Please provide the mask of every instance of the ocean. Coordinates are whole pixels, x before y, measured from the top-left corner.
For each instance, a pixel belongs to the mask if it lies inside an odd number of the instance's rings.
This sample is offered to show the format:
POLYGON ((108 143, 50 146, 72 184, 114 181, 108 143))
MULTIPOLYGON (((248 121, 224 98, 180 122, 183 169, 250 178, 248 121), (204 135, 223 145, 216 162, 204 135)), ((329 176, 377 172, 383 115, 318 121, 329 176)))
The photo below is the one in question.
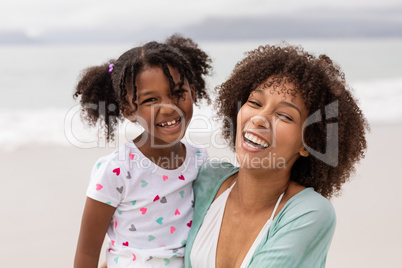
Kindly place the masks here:
MULTIPOLYGON (((141 43, 140 42, 119 44, 49 45, 0 46, 0 89, 2 97, 0 101, 0 150, 13 151, 19 148, 26 148, 48 146, 74 146, 88 148, 99 145, 98 130, 85 128, 80 121, 78 102, 71 97, 81 71, 89 66, 101 64, 118 56, 130 48, 141 43)), ((296 40, 286 40, 289 44, 300 45, 313 54, 326 54, 339 64, 345 73, 347 81, 352 88, 364 113, 371 124, 389 124, 402 123, 402 43, 402 39, 301 39, 296 40)), ((229 76, 236 62, 243 58, 243 53, 264 44, 276 44, 282 40, 252 40, 254 41, 199 42, 199 46, 205 50, 213 60, 214 73, 206 82, 211 89, 221 83, 229 76)), ((213 106, 195 108, 195 116, 211 117, 214 113, 213 106)), ((122 127, 129 133, 139 133, 140 129, 125 122, 122 127)), ((211 127, 214 131, 220 126, 213 120, 211 127)))

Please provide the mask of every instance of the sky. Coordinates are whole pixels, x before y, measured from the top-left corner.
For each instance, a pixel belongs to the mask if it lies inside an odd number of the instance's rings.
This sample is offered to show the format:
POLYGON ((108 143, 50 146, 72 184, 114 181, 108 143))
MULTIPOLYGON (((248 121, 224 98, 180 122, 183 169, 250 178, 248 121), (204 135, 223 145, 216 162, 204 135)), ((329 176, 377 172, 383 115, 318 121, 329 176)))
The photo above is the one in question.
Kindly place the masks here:
POLYGON ((131 30, 142 30, 148 28, 178 27, 199 23, 214 17, 245 17, 296 14, 302 12, 307 12, 312 9, 333 10, 343 11, 350 10, 358 15, 360 10, 369 9, 382 9, 391 10, 395 8, 402 8, 402 0, 330 0, 309 0, 305 1, 297 0, 268 1, 260 0, 175 0, 107 0, 34 0, 10 0, 0 2, 0 32, 20 32, 30 37, 36 37, 49 32, 69 30, 93 30, 101 28, 116 29, 130 25, 131 30))

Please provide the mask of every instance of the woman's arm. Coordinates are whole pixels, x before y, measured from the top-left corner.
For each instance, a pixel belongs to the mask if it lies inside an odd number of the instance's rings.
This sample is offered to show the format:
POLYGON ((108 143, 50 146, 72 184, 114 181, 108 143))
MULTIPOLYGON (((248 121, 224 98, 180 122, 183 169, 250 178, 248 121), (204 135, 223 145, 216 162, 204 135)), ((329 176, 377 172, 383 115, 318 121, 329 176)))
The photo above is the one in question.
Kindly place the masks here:
POLYGON ((110 222, 116 208, 87 197, 83 214, 77 248, 74 263, 74 268, 97 268, 99 259, 100 251, 110 222))
POLYGON ((326 256, 334 233, 336 222, 336 218, 334 210, 330 203, 322 198, 320 201, 316 199, 301 203, 293 207, 278 217, 275 225, 271 226, 270 234, 265 244, 261 249, 257 249, 254 255, 249 267, 267 267, 308 268, 325 267, 326 256))

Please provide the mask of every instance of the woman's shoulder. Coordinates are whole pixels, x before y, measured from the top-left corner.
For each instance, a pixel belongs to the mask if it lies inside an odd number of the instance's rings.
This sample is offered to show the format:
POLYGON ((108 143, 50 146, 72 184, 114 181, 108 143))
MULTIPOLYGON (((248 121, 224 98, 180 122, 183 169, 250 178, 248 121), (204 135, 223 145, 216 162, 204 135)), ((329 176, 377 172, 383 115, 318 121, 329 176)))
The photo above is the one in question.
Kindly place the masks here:
POLYGON ((310 187, 305 189, 294 196, 289 200, 289 205, 290 207, 294 207, 296 208, 301 206, 306 207, 311 207, 311 209, 315 210, 334 211, 333 207, 331 203, 328 199, 324 197, 320 194, 316 192, 313 188, 310 187))
POLYGON ((281 222, 285 224, 296 221, 312 222, 316 222, 318 224, 327 224, 331 225, 336 223, 336 216, 334 208, 330 201, 318 193, 312 188, 306 188, 292 197, 288 201, 275 219, 278 223, 281 222))
POLYGON ((228 162, 222 162, 214 160, 207 160, 200 168, 197 179, 197 182, 202 184, 207 183, 213 183, 221 180, 228 177, 227 175, 238 171, 238 167, 236 167, 232 164, 228 162))
POLYGON ((202 193, 208 192, 212 194, 216 194, 216 188, 222 184, 226 179, 238 171, 238 168, 232 164, 227 162, 223 162, 212 160, 208 160, 200 167, 198 175, 196 180, 194 184, 194 191, 196 195, 201 195, 206 196, 202 193))
POLYGON ((274 220, 267 233, 264 242, 260 244, 253 258, 251 267, 324 267, 326 257, 335 229, 336 222, 334 209, 330 202, 311 188, 306 188, 289 199, 274 220))

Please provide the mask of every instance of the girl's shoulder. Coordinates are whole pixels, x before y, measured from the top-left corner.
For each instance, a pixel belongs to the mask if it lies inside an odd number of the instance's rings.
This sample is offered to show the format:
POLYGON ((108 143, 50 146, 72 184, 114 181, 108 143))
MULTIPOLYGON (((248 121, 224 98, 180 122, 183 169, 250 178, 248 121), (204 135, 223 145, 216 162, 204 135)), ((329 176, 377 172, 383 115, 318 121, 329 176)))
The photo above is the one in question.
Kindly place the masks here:
POLYGON ((119 156, 120 147, 111 153, 100 158, 96 161, 91 173, 90 181, 87 190, 87 196, 97 201, 105 203, 114 207, 117 207, 125 195, 127 190, 126 183, 131 175, 126 169, 124 157, 119 156))
POLYGON ((202 145, 194 143, 195 142, 189 141, 187 141, 184 137, 181 141, 185 146, 186 147, 186 151, 192 155, 194 155, 198 157, 202 157, 201 156, 205 158, 205 161, 208 157, 208 153, 207 151, 202 145))
MULTIPOLYGON (((133 141, 129 141, 118 148, 111 153, 100 158, 96 163, 101 163, 105 165, 107 164, 111 165, 114 169, 119 168, 127 172, 143 172, 151 170, 159 170, 160 168, 142 153, 140 149, 137 147, 133 141)), ((182 141, 186 147, 186 156, 185 165, 184 165, 178 169, 182 172, 190 168, 194 168, 196 170, 193 172, 197 172, 201 165, 208 160, 208 154, 206 149, 196 144, 182 141)), ((170 171, 173 172, 174 170, 170 171)))
POLYGON ((94 169, 100 169, 101 165, 103 168, 108 167, 108 169, 116 169, 120 168, 123 169, 127 169, 130 164, 130 160, 134 159, 134 153, 132 149, 131 150, 127 143, 126 145, 121 146, 110 153, 101 157, 95 162, 94 169))

